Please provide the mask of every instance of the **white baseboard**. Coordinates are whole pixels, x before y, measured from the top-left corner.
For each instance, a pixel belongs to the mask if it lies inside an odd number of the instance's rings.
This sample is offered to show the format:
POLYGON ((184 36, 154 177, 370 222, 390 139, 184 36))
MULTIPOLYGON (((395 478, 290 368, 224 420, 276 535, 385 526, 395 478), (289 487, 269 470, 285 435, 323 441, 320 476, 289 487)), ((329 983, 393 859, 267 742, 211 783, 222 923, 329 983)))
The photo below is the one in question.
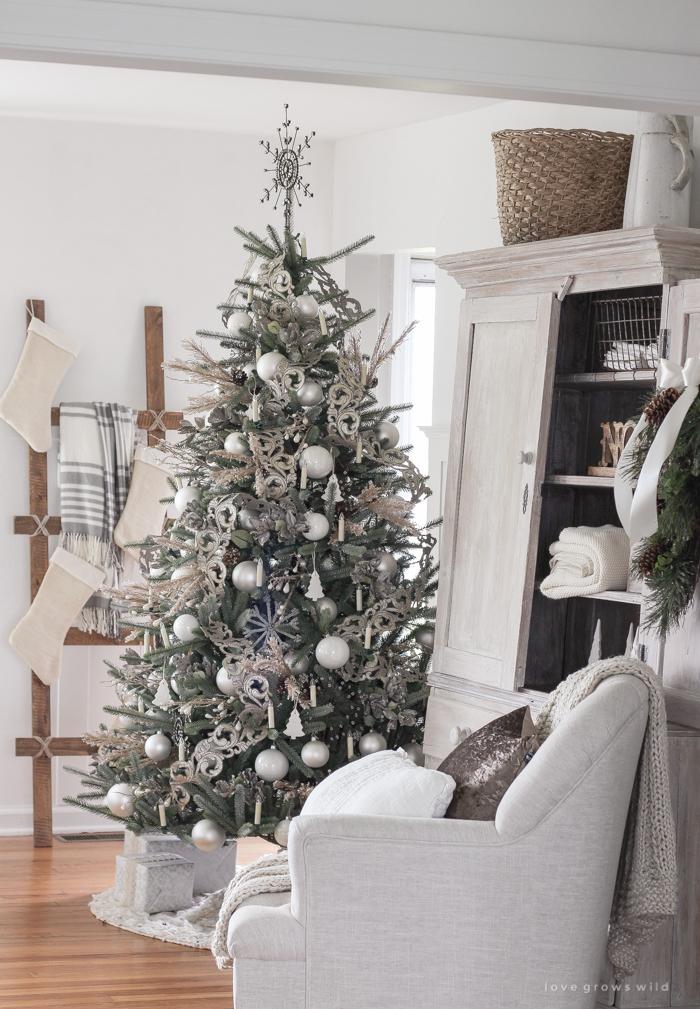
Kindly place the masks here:
MULTIPOLYGON (((119 825, 83 810, 63 805, 53 806, 53 833, 115 832, 121 829, 119 825)), ((0 836, 29 835, 33 833, 33 814, 32 805, 17 807, 7 807, 0 810, 0 836)))

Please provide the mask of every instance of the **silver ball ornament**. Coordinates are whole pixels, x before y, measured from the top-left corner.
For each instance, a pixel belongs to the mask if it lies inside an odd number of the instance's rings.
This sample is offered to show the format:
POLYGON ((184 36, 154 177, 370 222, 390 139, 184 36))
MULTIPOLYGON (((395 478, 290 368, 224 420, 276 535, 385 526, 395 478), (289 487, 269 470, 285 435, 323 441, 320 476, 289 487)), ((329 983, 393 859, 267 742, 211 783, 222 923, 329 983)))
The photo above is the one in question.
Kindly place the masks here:
POLYGON ((197 672, 194 676, 186 676, 181 679, 175 676, 171 677, 170 683, 173 691, 180 699, 185 700, 190 698, 199 694, 199 688, 195 686, 185 686, 185 679, 201 678, 197 672))
POLYGON ((312 407, 321 403, 323 399, 323 391, 321 386, 317 383, 311 380, 306 380, 300 387, 296 394, 301 405, 305 407, 312 407))
POLYGON ((315 602, 315 605, 318 615, 321 616, 328 614, 331 621, 336 618, 338 611, 337 605, 333 599, 325 596, 315 602))
POLYGON ((398 445, 400 437, 400 433, 397 427, 390 422, 384 421, 379 424, 377 428, 377 434, 381 447, 385 449, 390 449, 394 448, 398 445))
POLYGON ((216 685, 220 692, 229 696, 235 696, 238 691, 237 687, 229 676, 229 670, 222 666, 218 671, 216 677, 216 685))
POLYGON ((288 772, 289 768, 289 762, 286 756, 274 747, 266 750, 261 751, 256 758, 254 767, 256 775, 267 782, 272 782, 283 779, 288 772))
POLYGON ((256 362, 249 362, 244 365, 242 369, 245 373, 248 379, 250 378, 256 370, 256 362))
POLYGON ((118 719, 121 727, 128 730, 136 728, 138 723, 133 719, 127 715, 123 714, 119 714, 118 719))
POLYGON ((420 744, 413 742, 405 744, 401 747, 404 751, 417 766, 424 766, 425 760, 424 752, 420 744))
POLYGON ((386 552, 383 551, 378 554, 378 570, 380 574, 386 574, 391 579, 397 574, 398 568, 397 562, 393 556, 386 552))
POLYGON ((184 512, 188 504, 193 503, 198 503, 201 499, 201 490, 197 487, 191 486, 187 486, 179 489, 175 495, 174 500, 174 506, 179 516, 184 512))
POLYGON ((302 534, 308 541, 318 541, 324 538, 329 532, 329 523, 325 516, 321 513, 307 512, 305 517, 308 525, 308 530, 302 534))
POLYGON ((224 449, 227 453, 235 455, 246 455, 250 454, 248 440, 241 432, 231 432, 226 438, 224 442, 224 449))
POLYGON ((302 747, 301 754, 301 758, 310 768, 319 768, 324 766, 330 758, 330 751, 326 744, 320 740, 313 738, 302 747))
POLYGON ((259 513, 253 509, 249 508, 243 508, 238 513, 238 520, 240 527, 250 532, 254 527, 253 523, 257 518, 259 513))
POLYGON ((247 312, 238 311, 230 314, 226 321, 226 327, 228 331, 233 333, 238 334, 240 329, 247 329, 252 325, 253 319, 247 312))
POLYGON ((306 466, 308 477, 315 479, 321 479, 329 475, 333 468, 333 456, 325 447, 317 445, 307 447, 303 452, 300 461, 301 466, 306 466))
POLYGON ((327 669, 334 669, 342 667, 349 660, 350 654, 350 650, 346 641, 342 638, 335 636, 329 636, 321 640, 315 650, 316 659, 321 666, 327 669))
MULTIPOLYGON (((241 562, 235 566, 232 572, 232 581, 235 589, 251 594, 261 587, 257 585, 257 572, 258 566, 256 562, 248 560, 241 562)), ((263 588, 267 583, 266 575, 263 570, 263 588)))
POLYGON ((416 630, 415 635, 415 640, 425 652, 433 652, 434 644, 435 633, 433 628, 428 625, 423 625, 416 630))
POLYGON ((198 620, 194 615, 188 614, 182 614, 173 621, 173 631, 180 641, 184 643, 188 643, 194 640, 196 635, 195 633, 200 627, 198 620))
POLYGON ((278 822, 274 830, 274 838, 278 845, 286 848, 288 845, 289 831, 291 824, 291 819, 285 819, 278 822))
POLYGON ((163 732, 158 732, 148 737, 144 745, 144 748, 147 756, 154 761, 161 761, 166 759, 170 754, 172 747, 170 739, 163 732))
POLYGON ((285 662, 293 674, 299 675, 307 672, 310 662, 309 656, 307 655, 300 657, 298 652, 294 651, 291 651, 285 654, 285 662))
POLYGON ((312 320, 318 316, 319 306, 314 296, 307 294, 302 294, 297 297, 297 306, 302 319, 307 320, 312 320))
POLYGON ((105 804, 112 814, 124 818, 131 816, 134 812, 134 790, 132 786, 126 783, 117 783, 110 788, 105 797, 105 804))
POLYGON ((385 750, 387 747, 387 740, 379 733, 372 730, 361 737, 359 741, 359 750, 361 755, 364 756, 385 750))
POLYGON ((226 833, 223 827, 211 820, 207 819, 202 819, 193 826, 191 833, 192 840, 195 846, 200 850, 207 852, 219 850, 225 844, 226 838, 226 833))
POLYGON ((283 355, 277 352, 269 352, 261 356, 256 365, 256 369, 259 377, 264 381, 268 381, 273 378, 280 364, 287 363, 287 358, 283 355))

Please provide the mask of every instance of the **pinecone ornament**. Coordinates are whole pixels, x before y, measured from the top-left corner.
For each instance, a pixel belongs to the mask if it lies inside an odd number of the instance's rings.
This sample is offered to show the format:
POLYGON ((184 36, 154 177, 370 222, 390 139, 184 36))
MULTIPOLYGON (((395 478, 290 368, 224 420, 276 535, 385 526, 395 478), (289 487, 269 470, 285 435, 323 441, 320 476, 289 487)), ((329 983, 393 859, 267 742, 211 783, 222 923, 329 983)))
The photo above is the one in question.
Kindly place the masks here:
POLYGON ((245 383, 248 377, 245 371, 241 370, 243 369, 234 368, 231 373, 232 379, 234 383, 238 386, 242 387, 245 383))
POLYGON ((240 562, 242 558, 242 553, 236 548, 230 545, 225 551, 222 558, 228 569, 230 569, 240 562))
POLYGON ((652 400, 648 403, 644 409, 644 415, 650 425, 659 426, 665 418, 669 411, 680 395, 677 389, 671 387, 655 395, 652 400))
POLYGON ((652 575, 659 558, 663 552, 663 548, 662 544, 652 542, 640 556, 637 562, 637 568, 644 578, 648 578, 652 575))

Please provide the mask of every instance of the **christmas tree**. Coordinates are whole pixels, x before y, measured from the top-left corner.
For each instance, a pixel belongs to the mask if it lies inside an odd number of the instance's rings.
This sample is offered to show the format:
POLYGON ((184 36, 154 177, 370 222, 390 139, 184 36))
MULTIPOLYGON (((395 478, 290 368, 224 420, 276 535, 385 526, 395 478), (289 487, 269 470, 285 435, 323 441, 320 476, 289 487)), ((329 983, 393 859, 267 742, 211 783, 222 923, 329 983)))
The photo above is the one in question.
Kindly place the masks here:
POLYGON ((289 821, 319 780, 349 761, 379 749, 401 747, 420 761, 436 584, 432 531, 415 527, 411 510, 430 493, 422 476, 398 444, 397 407, 380 407, 373 392, 379 370, 409 333, 391 343, 386 321, 371 355, 362 354, 358 326, 372 315, 337 285, 326 267, 372 240, 368 237, 331 256, 308 258, 305 238, 293 231, 293 202, 310 193, 300 174, 311 138, 290 134, 286 118, 277 151, 264 144, 274 159, 274 180, 265 197, 284 198, 284 234, 269 226, 265 237, 236 228, 249 255, 241 276, 221 309, 226 332, 198 332, 224 348, 221 361, 196 341, 189 342, 191 357, 168 365, 174 376, 208 386, 191 401, 196 423, 183 423, 181 440, 167 449, 178 462, 171 486, 177 518, 140 546, 144 583, 126 585, 116 595, 122 621, 142 647, 127 650, 120 667, 109 665, 120 703, 104 709, 119 721, 85 737, 99 747, 90 773, 76 769, 88 791, 67 801, 120 821, 136 832, 165 828, 206 850, 220 847, 226 838, 257 834, 285 844, 289 821))

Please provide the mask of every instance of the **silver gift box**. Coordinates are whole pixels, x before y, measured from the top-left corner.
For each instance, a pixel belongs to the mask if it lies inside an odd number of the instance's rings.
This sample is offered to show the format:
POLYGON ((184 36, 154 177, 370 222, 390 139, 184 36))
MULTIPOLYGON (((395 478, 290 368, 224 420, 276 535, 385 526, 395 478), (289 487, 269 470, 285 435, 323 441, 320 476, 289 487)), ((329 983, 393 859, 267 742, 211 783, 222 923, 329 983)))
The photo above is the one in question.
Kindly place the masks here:
POLYGON ((176 854, 172 854, 163 858, 156 859, 149 857, 135 859, 135 878, 133 906, 135 910, 152 914, 165 911, 179 911, 193 906, 194 863, 176 854))
POLYGON ((162 862, 171 860, 171 854, 166 853, 150 852, 151 853, 117 855, 115 873, 115 900, 124 906, 132 906, 134 901, 136 864, 144 862, 162 862))
POLYGON ((124 855, 132 854, 169 853, 177 854, 194 863, 195 869, 194 894, 210 893, 227 887, 236 872, 237 841, 229 839, 222 848, 213 852, 204 852, 191 845, 187 845, 174 835, 157 833, 137 835, 130 831, 125 830, 124 855))

